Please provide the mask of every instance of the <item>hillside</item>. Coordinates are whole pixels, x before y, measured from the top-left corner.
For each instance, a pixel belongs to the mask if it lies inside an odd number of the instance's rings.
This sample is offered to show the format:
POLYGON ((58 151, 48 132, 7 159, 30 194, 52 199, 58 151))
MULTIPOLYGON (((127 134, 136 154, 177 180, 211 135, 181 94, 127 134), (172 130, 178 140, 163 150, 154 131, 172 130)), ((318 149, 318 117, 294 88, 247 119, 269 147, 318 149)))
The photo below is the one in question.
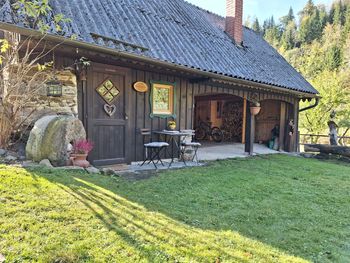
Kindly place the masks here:
POLYGON ((303 74, 308 81, 319 91, 323 99, 317 108, 302 114, 300 123, 302 132, 317 134, 327 134, 327 123, 330 114, 334 111, 337 113, 337 123, 339 124, 341 135, 349 135, 350 125, 350 21, 350 1, 334 1, 330 9, 323 5, 315 5, 312 0, 308 0, 304 8, 296 15, 291 7, 286 16, 281 17, 277 23, 273 17, 261 23, 256 19, 253 21, 247 21, 246 24, 256 31, 262 34, 268 42, 272 44, 294 67, 303 74))

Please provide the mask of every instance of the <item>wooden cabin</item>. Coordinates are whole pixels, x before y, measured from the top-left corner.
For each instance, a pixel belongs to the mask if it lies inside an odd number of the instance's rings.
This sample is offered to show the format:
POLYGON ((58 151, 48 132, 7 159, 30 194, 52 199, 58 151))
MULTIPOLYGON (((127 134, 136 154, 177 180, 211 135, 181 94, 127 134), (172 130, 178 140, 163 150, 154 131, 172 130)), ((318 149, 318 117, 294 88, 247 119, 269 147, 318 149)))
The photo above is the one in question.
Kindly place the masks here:
MULTIPOLYGON (((305 79, 258 34, 242 25, 243 7, 243 0, 227 0, 227 17, 222 17, 188 3, 183 0, 130 0, 112 1, 98 0, 72 1, 51 0, 53 15, 61 13, 72 20, 62 24, 63 31, 60 35, 53 33, 47 35, 46 39, 51 43, 63 43, 54 51, 56 68, 63 70, 75 65, 73 73, 76 80, 76 114, 82 121, 87 131, 88 138, 94 142, 95 148, 91 155, 91 159, 95 165, 105 165, 138 161, 144 158, 142 129, 161 130, 166 129, 169 120, 175 120, 179 129, 195 129, 201 119, 224 129, 227 135, 227 140, 246 144, 246 151, 251 153, 254 142, 265 143, 271 139, 271 130, 279 125, 279 150, 290 151, 297 151, 297 136, 300 100, 317 98, 318 93, 305 79), (89 67, 78 67, 76 61, 83 57, 91 62, 89 67), (252 116, 250 108, 260 102, 261 110, 257 116, 252 116), (295 132, 290 136, 288 124, 292 119, 295 124, 295 132), (76 35, 77 39, 70 39, 71 35, 76 35)), ((19 24, 14 18, 16 11, 4 3, 0 15, 0 28, 5 31, 15 32, 25 36, 38 34, 33 30, 19 24)), ((52 111, 61 112, 57 109, 52 111)))

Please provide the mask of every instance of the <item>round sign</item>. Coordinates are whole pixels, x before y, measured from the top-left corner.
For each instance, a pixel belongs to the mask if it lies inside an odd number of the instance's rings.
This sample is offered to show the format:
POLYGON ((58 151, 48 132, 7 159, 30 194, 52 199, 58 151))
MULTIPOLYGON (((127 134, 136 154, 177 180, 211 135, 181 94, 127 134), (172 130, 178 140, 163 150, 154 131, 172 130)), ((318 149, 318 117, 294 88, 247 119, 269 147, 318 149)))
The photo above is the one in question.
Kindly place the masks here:
POLYGON ((148 85, 144 82, 137 82, 135 83, 134 84, 134 89, 139 92, 142 92, 143 93, 148 91, 148 85))

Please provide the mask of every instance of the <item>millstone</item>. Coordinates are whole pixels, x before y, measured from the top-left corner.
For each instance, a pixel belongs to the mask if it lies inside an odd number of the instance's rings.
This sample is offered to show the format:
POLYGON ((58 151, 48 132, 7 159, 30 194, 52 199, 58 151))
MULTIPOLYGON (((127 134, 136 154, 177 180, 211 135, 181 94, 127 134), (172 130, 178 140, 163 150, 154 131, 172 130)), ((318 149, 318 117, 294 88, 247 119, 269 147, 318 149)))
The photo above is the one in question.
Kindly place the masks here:
POLYGON ((51 116, 46 116, 40 119, 35 123, 34 127, 30 133, 26 148, 26 155, 28 159, 38 162, 44 159, 48 159, 54 166, 65 166, 69 158, 67 148, 69 144, 76 140, 85 139, 86 137, 86 133, 83 125, 79 119, 71 116, 61 116, 53 115, 51 116))

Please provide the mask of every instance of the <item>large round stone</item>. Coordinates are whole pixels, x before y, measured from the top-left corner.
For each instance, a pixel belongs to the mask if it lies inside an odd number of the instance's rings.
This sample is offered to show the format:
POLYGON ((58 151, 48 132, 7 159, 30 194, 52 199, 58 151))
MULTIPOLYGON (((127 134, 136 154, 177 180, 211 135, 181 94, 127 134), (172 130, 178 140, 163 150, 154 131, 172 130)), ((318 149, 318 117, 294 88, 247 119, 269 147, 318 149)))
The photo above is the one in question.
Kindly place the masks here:
POLYGON ((26 148, 26 155, 28 159, 38 162, 44 159, 48 159, 54 166, 65 166, 69 157, 67 149, 68 145, 74 141, 86 138, 86 132, 80 120, 71 116, 60 116, 54 115, 52 116, 46 116, 40 119, 35 123, 34 127, 30 133, 26 148))

